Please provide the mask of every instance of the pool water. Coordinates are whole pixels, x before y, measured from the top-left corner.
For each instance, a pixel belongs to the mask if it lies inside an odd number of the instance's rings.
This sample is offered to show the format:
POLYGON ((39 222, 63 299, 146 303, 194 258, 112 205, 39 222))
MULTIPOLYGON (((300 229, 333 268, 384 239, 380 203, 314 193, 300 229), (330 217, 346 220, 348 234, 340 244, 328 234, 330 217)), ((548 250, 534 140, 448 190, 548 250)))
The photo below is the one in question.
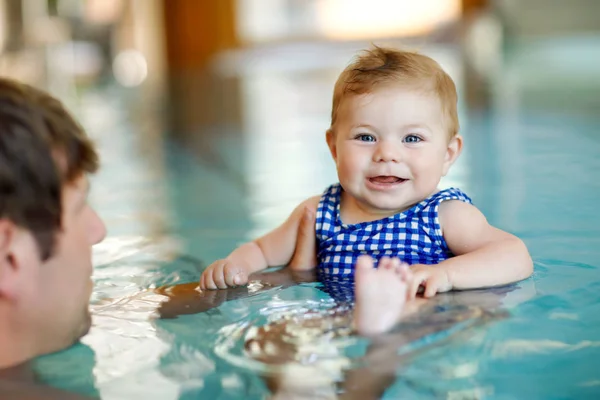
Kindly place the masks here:
MULTIPOLYGON (((537 45, 533 54, 527 46, 507 57, 506 75, 493 80, 491 105, 481 111, 462 104, 461 122, 466 150, 442 185, 457 185, 465 190, 493 224, 524 239, 535 261, 535 273, 530 279, 507 288, 443 295, 380 344, 345 334, 343 315, 336 326, 307 328, 307 311, 330 315, 337 305, 316 281, 293 285, 256 281, 242 294, 216 299, 212 308, 188 305, 189 313, 166 319, 156 318, 165 296, 151 290, 157 287, 198 281, 202 269, 213 260, 225 256, 233 247, 276 226, 304 198, 319 193, 337 178, 324 141, 331 86, 342 64, 297 68, 292 64, 260 74, 255 70, 240 82, 244 114, 241 133, 229 126, 212 126, 194 134, 200 137, 188 142, 172 140, 150 114, 138 119, 126 113, 124 105, 136 99, 135 93, 108 87, 85 93, 77 113, 100 147, 104 165, 94 178, 91 201, 106 221, 110 235, 94 252, 93 328, 81 343, 63 352, 39 358, 36 367, 43 381, 57 387, 106 399, 238 399, 261 399, 269 396, 268 364, 251 358, 244 343, 259 327, 287 316, 296 326, 286 335, 309 357, 274 369, 293 386, 323 385, 326 394, 334 381, 378 385, 385 399, 474 398, 513 399, 600 398, 600 216, 597 210, 600 193, 600 119, 596 70, 579 71, 561 85, 557 77, 564 65, 534 74, 535 56, 560 58, 561 49, 582 46, 585 53, 596 45, 581 40, 564 44, 537 45)), ((431 49, 452 73, 461 89, 465 82, 457 50, 431 49)))

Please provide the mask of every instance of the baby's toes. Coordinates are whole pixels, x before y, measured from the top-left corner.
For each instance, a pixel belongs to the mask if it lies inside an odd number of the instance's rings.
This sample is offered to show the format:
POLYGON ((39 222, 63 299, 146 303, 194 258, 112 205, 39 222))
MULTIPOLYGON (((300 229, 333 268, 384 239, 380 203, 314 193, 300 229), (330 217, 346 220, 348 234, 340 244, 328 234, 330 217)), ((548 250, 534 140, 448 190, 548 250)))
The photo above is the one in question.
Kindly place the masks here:
POLYGON ((374 269, 374 263, 373 259, 369 256, 365 255, 362 255, 358 257, 356 264, 356 270, 359 271, 364 271, 368 272, 374 269))
POLYGON ((395 268, 396 272, 399 276, 401 280, 405 282, 409 282, 413 277, 413 275, 408 264, 406 263, 402 263, 395 268))
POLYGON ((385 270, 391 269, 393 268, 393 264, 392 259, 386 256, 385 256, 381 258, 378 265, 378 269, 387 269, 385 270))
POLYGON ((400 267, 402 263, 400 259, 398 258, 392 258, 390 264, 391 264, 391 268, 395 271, 393 272, 397 272, 400 267))

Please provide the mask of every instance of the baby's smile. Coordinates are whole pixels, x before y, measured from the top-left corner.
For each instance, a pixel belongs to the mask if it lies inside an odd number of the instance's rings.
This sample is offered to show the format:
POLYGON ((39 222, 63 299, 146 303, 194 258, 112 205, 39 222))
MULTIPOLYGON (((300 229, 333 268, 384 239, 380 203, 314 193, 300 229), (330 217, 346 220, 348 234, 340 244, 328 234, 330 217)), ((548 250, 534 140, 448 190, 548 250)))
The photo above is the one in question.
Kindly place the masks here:
POLYGON ((391 189, 396 187, 407 181, 408 179, 403 178, 395 176, 385 175, 379 175, 367 178, 368 186, 373 189, 378 190, 382 190, 391 189))

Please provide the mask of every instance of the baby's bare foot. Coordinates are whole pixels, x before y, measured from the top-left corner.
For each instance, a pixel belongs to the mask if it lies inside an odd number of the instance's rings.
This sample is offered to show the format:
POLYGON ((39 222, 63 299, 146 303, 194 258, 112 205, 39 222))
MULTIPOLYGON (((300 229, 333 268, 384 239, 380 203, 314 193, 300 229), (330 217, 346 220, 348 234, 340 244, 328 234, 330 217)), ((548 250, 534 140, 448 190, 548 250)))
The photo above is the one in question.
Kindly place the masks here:
POLYGON ((368 336, 382 333, 390 329, 399 321, 406 299, 407 282, 410 278, 410 272, 407 264, 401 263, 399 259, 382 258, 379 263, 379 267, 375 270, 373 258, 366 256, 360 256, 357 261, 355 269, 355 297, 354 324, 359 334, 368 336))

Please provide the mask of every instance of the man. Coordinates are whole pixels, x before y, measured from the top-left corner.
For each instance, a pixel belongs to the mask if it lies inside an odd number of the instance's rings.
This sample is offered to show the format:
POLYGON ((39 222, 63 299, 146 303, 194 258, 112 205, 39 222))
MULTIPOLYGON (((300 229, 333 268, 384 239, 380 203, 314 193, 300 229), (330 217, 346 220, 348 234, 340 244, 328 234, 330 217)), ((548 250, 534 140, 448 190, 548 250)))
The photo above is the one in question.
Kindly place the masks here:
POLYGON ((87 175, 98 169, 98 157, 92 144, 82 129, 58 101, 47 94, 32 87, 0 77, 0 367, 2 375, 14 378, 15 372, 22 371, 18 366, 37 356, 66 348, 88 332, 91 321, 88 305, 92 287, 91 246, 101 241, 106 233, 104 224, 87 203, 88 182, 87 175))
MULTIPOLYGON (((106 234, 104 223, 86 201, 89 188, 88 176, 99 168, 98 156, 92 143, 84 131, 59 101, 41 90, 0 77, 0 398, 81 398, 76 396, 29 384, 33 378, 27 362, 35 357, 67 348, 87 333, 92 322, 88 306, 92 288, 91 246, 103 240, 106 234)), ((314 213, 308 213, 300 232, 304 251, 298 252, 292 264, 300 267, 314 265, 314 213)))

